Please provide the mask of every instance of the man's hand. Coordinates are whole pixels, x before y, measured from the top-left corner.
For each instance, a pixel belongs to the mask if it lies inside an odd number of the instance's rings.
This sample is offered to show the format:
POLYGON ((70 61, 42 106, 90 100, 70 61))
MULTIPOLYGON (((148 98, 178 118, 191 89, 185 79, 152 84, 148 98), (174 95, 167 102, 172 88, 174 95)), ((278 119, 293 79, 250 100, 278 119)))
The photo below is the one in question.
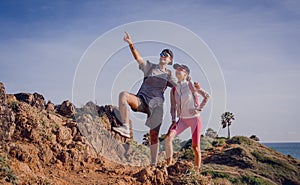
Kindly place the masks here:
POLYGON ((128 43, 129 44, 133 44, 131 40, 130 36, 128 32, 125 32, 124 41, 128 43))
POLYGON ((194 82, 194 85, 197 90, 200 90, 201 87, 199 83, 198 82, 194 82))

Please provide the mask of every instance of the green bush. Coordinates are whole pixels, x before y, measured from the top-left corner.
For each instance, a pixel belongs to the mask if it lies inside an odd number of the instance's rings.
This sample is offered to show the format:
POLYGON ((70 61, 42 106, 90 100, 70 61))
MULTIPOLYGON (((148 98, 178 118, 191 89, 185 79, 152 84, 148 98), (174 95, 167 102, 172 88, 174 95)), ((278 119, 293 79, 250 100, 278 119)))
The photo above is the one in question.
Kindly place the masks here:
POLYGON ((213 141, 212 144, 215 148, 216 147, 225 146, 226 144, 226 140, 224 139, 217 139, 213 141))

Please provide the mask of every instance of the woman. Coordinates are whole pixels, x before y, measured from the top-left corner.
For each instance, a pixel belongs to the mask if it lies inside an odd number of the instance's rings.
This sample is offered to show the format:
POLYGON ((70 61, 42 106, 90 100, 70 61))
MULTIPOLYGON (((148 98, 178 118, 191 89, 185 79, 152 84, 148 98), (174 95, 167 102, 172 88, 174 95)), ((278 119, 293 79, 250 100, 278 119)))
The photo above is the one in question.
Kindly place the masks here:
POLYGON ((182 132, 189 127, 191 128, 192 136, 192 147, 194 154, 194 165, 197 170, 200 170, 201 160, 200 141, 201 133, 201 129, 202 125, 200 117, 200 113, 206 104, 210 95, 202 89, 198 83, 192 84, 191 79, 189 76, 190 72, 189 68, 185 65, 175 64, 173 66, 176 71, 176 76, 178 80, 177 84, 171 91, 170 100, 171 98, 171 108, 172 124, 169 129, 166 139, 166 146, 167 164, 171 165, 172 161, 173 151, 172 140, 182 132), (198 96, 199 94, 203 97, 202 101, 199 106, 198 96), (176 114, 177 113, 178 120, 176 123, 176 114))

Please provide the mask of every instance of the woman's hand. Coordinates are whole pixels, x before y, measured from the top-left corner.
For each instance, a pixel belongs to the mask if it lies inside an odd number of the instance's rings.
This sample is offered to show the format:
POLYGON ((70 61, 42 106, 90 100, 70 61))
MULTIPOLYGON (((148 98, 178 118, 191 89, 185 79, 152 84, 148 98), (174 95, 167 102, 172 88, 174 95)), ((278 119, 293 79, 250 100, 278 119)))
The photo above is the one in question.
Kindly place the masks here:
POLYGON ((131 40, 130 36, 128 32, 125 32, 124 41, 128 43, 129 44, 133 44, 131 40))
POLYGON ((175 126, 176 126, 177 122, 176 121, 172 121, 172 123, 169 128, 169 133, 171 129, 175 126))
POLYGON ((199 83, 198 82, 194 82, 194 87, 198 90, 200 90, 201 87, 199 83))

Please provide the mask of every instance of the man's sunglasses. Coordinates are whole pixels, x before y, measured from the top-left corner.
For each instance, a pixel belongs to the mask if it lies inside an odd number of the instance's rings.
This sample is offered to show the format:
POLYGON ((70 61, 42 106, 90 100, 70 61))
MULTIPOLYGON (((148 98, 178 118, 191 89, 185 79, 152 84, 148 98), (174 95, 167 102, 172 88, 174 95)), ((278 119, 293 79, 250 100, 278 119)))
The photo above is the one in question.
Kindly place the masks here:
POLYGON ((161 54, 160 52, 160 57, 165 57, 163 58, 167 57, 171 57, 170 56, 167 52, 162 52, 161 54))

